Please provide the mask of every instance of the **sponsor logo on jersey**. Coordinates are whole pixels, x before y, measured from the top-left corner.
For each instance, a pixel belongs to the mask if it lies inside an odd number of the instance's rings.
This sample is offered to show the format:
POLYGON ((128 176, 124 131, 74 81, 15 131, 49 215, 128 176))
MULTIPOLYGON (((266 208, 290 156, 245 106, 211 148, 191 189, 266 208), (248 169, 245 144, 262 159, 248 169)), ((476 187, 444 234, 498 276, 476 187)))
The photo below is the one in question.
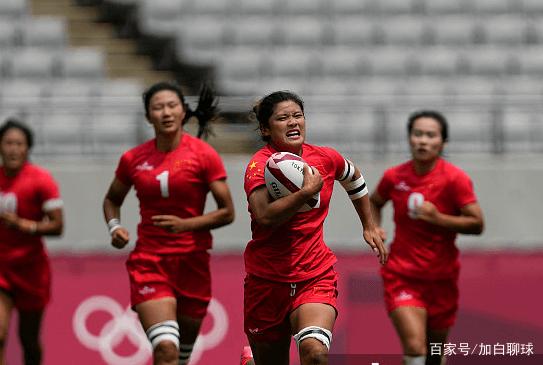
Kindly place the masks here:
POLYGON ((410 191, 411 189, 411 188, 406 182, 402 180, 397 184, 393 187, 397 190, 404 191, 410 191))
POLYGON ((413 299, 413 295, 406 292, 406 291, 402 291, 396 296, 395 300, 396 302, 405 301, 413 299))
POLYGON ((142 295, 146 295, 151 294, 157 291, 155 290, 157 289, 146 286, 144 286, 143 288, 139 290, 139 293, 142 295))
POLYGON ((146 161, 144 163, 137 166, 136 167, 137 170, 142 171, 149 171, 154 169, 155 168, 146 161))

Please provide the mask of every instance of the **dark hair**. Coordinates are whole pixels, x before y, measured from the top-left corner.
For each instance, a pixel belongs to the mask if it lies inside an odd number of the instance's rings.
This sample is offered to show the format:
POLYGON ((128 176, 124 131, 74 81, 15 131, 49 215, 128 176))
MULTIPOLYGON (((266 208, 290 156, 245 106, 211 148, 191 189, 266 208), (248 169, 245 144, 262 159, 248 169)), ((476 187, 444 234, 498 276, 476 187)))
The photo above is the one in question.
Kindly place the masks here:
POLYGON ((151 98, 158 92, 168 90, 176 93, 180 100, 186 113, 182 124, 185 124, 191 117, 195 117, 198 119, 199 129, 198 127, 197 137, 206 139, 211 132, 208 122, 216 117, 218 111, 217 104, 217 99, 213 90, 208 85, 204 84, 201 88, 197 108, 193 111, 185 101, 184 95, 181 89, 177 84, 170 82, 158 82, 149 87, 143 94, 142 96, 145 109, 145 115, 149 118, 149 109, 151 98))
POLYGON ((420 118, 431 118, 435 120, 440 125, 441 129, 441 135, 444 142, 448 142, 448 123, 444 115, 437 111, 433 110, 422 110, 411 113, 408 119, 407 130, 410 136, 415 121, 420 118))
MULTIPOLYGON (((293 101, 300 106, 302 113, 304 112, 304 104, 302 98, 296 94, 292 92, 288 91, 276 91, 265 96, 253 107, 253 111, 259 124, 259 129, 261 130, 265 127, 269 127, 269 119, 273 113, 276 105, 279 103, 286 101, 293 101)), ((262 136, 262 140, 268 142, 271 138, 268 136, 262 136)))
POLYGON ((33 147, 34 141, 33 133, 29 127, 25 124, 17 119, 13 118, 8 118, 3 125, 0 126, 0 141, 2 140, 5 134, 8 130, 13 128, 18 129, 25 135, 28 148, 30 149, 33 147))

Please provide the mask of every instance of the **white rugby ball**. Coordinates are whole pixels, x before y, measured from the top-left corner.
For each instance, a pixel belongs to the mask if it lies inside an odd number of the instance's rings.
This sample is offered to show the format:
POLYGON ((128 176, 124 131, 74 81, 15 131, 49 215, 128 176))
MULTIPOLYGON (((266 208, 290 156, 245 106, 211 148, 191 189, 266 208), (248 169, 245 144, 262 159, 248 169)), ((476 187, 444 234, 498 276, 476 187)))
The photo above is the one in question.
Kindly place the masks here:
MULTIPOLYGON (((300 190, 303 183, 303 167, 305 162, 300 156, 287 152, 278 152, 271 155, 268 159, 265 167, 264 176, 267 188, 270 194, 275 200, 283 197, 300 190)), ((320 206, 320 193, 317 193, 299 209, 299 212, 304 212, 320 206)))

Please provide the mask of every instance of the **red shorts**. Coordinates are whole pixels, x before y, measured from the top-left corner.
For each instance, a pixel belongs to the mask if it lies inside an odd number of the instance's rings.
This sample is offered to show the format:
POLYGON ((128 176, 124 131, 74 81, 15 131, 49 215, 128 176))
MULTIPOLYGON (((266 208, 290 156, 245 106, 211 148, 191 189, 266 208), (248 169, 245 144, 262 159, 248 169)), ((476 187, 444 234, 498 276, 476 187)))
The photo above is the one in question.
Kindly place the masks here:
POLYGON ((437 280, 433 281, 410 278, 393 273, 383 271, 382 274, 384 286, 384 295, 386 307, 389 313, 395 309, 402 306, 408 306, 421 307, 426 309, 428 318, 428 327, 433 330, 439 330, 449 328, 453 326, 456 320, 456 314, 458 307, 458 301, 459 295, 457 281, 456 279, 437 280))
POLYGON ((275 282, 249 274, 245 277, 244 288, 244 331, 252 341, 263 342, 273 342, 292 334, 289 321, 289 314, 302 304, 309 303, 322 303, 331 305, 337 311, 337 283, 338 275, 332 267, 320 275, 310 280, 295 283, 275 282), (291 286, 295 284, 295 289, 291 286))
POLYGON ((201 318, 205 317, 208 305, 211 299, 210 257, 208 251, 199 251, 190 253, 175 255, 157 255, 145 252, 132 252, 126 263, 130 281, 131 303, 132 307, 146 301, 166 297, 173 297, 177 299, 177 308, 178 314, 196 318, 201 318))
POLYGON ((47 255, 43 254, 34 256, 32 258, 6 263, 2 262, 0 265, 0 289, 4 290, 12 298, 15 308, 21 311, 40 311, 44 309, 50 300, 51 276, 51 272, 49 262, 47 255))

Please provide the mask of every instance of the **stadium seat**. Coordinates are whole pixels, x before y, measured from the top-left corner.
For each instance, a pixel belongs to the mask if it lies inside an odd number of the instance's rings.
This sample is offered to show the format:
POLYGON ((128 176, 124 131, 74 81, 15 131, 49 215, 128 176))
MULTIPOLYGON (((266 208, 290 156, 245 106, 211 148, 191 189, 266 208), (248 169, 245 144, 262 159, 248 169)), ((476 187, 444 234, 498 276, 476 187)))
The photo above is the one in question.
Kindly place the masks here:
POLYGON ((92 121, 90 113, 83 110, 60 110, 53 109, 40 116, 42 127, 42 132, 44 143, 44 154, 61 154, 65 153, 72 154, 82 154, 85 150, 85 145, 88 144, 87 138, 90 136, 89 130, 89 126, 92 121))
POLYGON ((167 36, 174 35, 181 21, 183 1, 179 0, 154 0, 152 1, 142 1, 137 8, 138 16, 138 23, 140 30, 143 34, 161 36, 167 36))
POLYGON ((239 13, 246 15, 250 15, 271 16, 277 12, 279 1, 267 0, 239 0, 239 13))
POLYGON ((476 34, 477 26, 476 19, 469 14, 458 16, 459 15, 441 16, 434 19, 428 23, 429 29, 429 33, 432 37, 432 42, 437 45, 447 46, 448 45, 459 45, 468 46, 476 41, 477 32, 476 34))
POLYGON ((329 78, 326 74, 322 77, 320 77, 316 80, 310 82, 310 87, 305 88, 304 92, 304 96, 351 96, 357 93, 356 87, 352 79, 342 78, 337 77, 333 75, 329 76, 329 78))
POLYGON ((332 9, 332 14, 339 15, 349 14, 350 15, 354 15, 358 14, 359 15, 363 13, 367 10, 367 6, 366 1, 362 0, 337 0, 329 2, 332 9))
POLYGON ((487 153, 492 151, 493 147, 493 134, 492 130, 493 126, 489 111, 483 111, 478 107, 471 109, 465 108, 458 110, 445 112, 449 125, 449 142, 447 147, 447 151, 451 152, 483 152, 487 153))
POLYGON ((249 52, 247 48, 236 48, 228 51, 221 55, 221 58, 217 60, 216 69, 217 80, 221 90, 232 93, 237 95, 241 95, 252 90, 256 90, 256 86, 258 84, 263 72, 265 56, 258 52, 249 52), (254 87, 250 87, 251 84, 255 85, 254 87))
POLYGON ((91 136, 90 140, 85 142, 89 144, 91 151, 103 153, 115 154, 119 154, 128 149, 141 142, 138 137, 144 133, 139 130, 147 129, 148 125, 142 112, 137 113, 131 112, 113 112, 110 110, 102 110, 92 116, 92 120, 88 120, 88 136, 91 136))
POLYGON ((505 15, 482 18, 481 26, 482 28, 482 36, 485 43, 500 45, 519 46, 528 42, 529 23, 524 17, 508 14, 510 15, 505 15))
POLYGON ((6 20, 0 19, 0 54, 5 55, 8 49, 14 47, 18 40, 18 23, 10 20, 6 20))
POLYGON ((530 43, 534 43, 539 45, 543 44, 543 24, 542 20, 543 18, 543 14, 540 16, 534 17, 529 20, 526 21, 529 22, 528 27, 528 36, 530 43))
POLYGON ((488 47, 475 47, 466 49, 462 52, 464 60, 467 60, 467 64, 470 74, 475 75, 482 75, 495 76, 506 75, 513 72, 515 68, 515 61, 512 54, 512 51, 505 49, 490 46, 488 47))
POLYGON ((510 13, 513 8, 514 3, 519 1, 515 0, 471 0, 470 5, 469 5, 472 10, 478 13, 486 15, 489 14, 506 14, 510 13))
POLYGON ((105 79, 96 84, 94 89, 99 103, 104 104, 109 104, 114 105, 120 102, 124 102, 133 104, 141 101, 142 95, 145 89, 145 87, 139 79, 105 79))
POLYGON ((422 100, 424 102, 432 100, 434 105, 436 101, 443 102, 448 91, 447 86, 441 77, 416 77, 416 78, 406 81, 404 90, 409 99, 410 106, 414 102, 419 105, 422 100))
POLYGON ((435 46, 437 47, 426 47, 419 52, 414 53, 415 62, 419 71, 422 75, 447 76, 452 76, 458 73, 460 69, 460 55, 459 51, 449 47, 435 46))
POLYGON ((322 77, 334 77, 340 80, 347 80, 367 72, 364 68, 368 66, 365 60, 363 50, 349 47, 329 47, 320 55, 320 69, 322 77))
POLYGON ((332 24, 332 26, 334 37, 334 43, 339 46, 345 46, 360 47, 376 43, 378 39, 377 26, 378 21, 373 18, 368 17, 350 16, 342 16, 337 18, 332 24))
POLYGON ((533 47, 523 48, 517 51, 515 55, 516 62, 518 62, 520 66, 520 71, 522 75, 529 76, 534 76, 539 77, 543 72, 543 47, 539 45, 533 47))
POLYGON ((40 106, 43 101, 43 91, 45 84, 35 80, 29 80, 17 79, 0 83, 0 93, 1 97, 0 101, 1 109, 6 110, 17 110, 22 112, 26 112, 31 108, 40 106))
POLYGON ((232 29, 231 32, 231 39, 230 43, 236 46, 256 46, 266 48, 278 42, 278 33, 276 29, 277 24, 266 17, 262 16, 250 16, 248 17, 243 17, 231 24, 232 29))
POLYGON ((378 47, 367 49, 367 56, 370 64, 369 68, 372 75, 389 75, 406 76, 416 72, 415 67, 416 65, 412 49, 401 47, 388 47, 378 47))
POLYGON ((423 18, 416 17, 412 16, 403 15, 397 16, 384 17, 379 23, 378 30, 382 43, 389 45, 398 45, 402 46, 421 45, 429 42, 429 37, 427 24, 423 18))
POLYGON ((396 14, 408 14, 412 13, 415 9, 415 5, 417 4, 417 0, 365 0, 367 8, 370 12, 376 12, 381 13, 385 15, 396 14))
POLYGON ((226 26, 224 22, 217 21, 214 17, 194 17, 196 18, 187 19, 181 23, 180 23, 176 33, 176 48, 181 49, 187 52, 194 50, 218 48, 226 43, 226 26))
POLYGON ((21 42, 23 47, 46 47, 50 49, 53 48, 62 48, 67 45, 67 41, 66 37, 67 31, 66 21, 60 17, 47 17, 34 17, 25 19, 21 24, 21 42))
POLYGON ((0 3, 0 19, 9 19, 20 18, 28 14, 29 12, 28 4, 27 0, 2 0, 0 3))
POLYGON ((363 98, 379 105, 391 103, 400 95, 404 94, 403 84, 395 77, 361 77, 353 80, 353 85, 355 88, 355 94, 359 95, 363 98))
POLYGON ((46 90, 44 102, 52 108, 85 108, 93 104, 93 99, 96 95, 97 83, 88 80, 76 79, 60 79, 54 78, 46 90))
POLYGON ((495 95, 499 92, 499 88, 497 86, 498 82, 491 78, 483 76, 466 76, 462 77, 458 76, 447 80, 444 83, 449 91, 451 98, 458 97, 468 98, 468 100, 474 101, 479 100, 488 102, 492 100, 495 95))
POLYGON ((184 7, 188 10, 185 14, 188 16, 215 15, 219 17, 223 17, 228 14, 233 10, 233 5, 234 1, 230 0, 195 0, 197 1, 192 1, 190 5, 184 7))
POLYGON ((280 35, 279 38, 279 43, 286 46, 294 46, 311 48, 315 48, 326 43, 327 35, 327 31, 326 22, 316 18, 304 16, 300 16, 298 17, 281 17, 276 20, 276 27, 280 35))
POLYGON ((286 16, 295 15, 304 15, 321 16, 326 14, 327 8, 327 2, 322 0, 298 0, 294 1, 285 1, 278 9, 280 13, 286 16))
POLYGON ((535 111, 527 111, 527 109, 510 106, 505 108, 504 115, 504 126, 505 148, 506 152, 526 152, 532 150, 533 137, 538 121, 535 111))
MULTIPOLYGON (((430 15, 458 14, 468 13, 469 5, 469 0, 457 0, 453 1, 447 0, 423 0, 423 7, 426 13, 430 15)), ((434 20, 438 21, 439 17, 434 20)))
POLYGON ((286 90, 294 92, 302 96, 306 95, 307 90, 312 87, 312 83, 309 83, 306 79, 299 77, 290 77, 276 76, 270 77, 264 76, 258 85, 255 85, 255 94, 250 95, 265 95, 275 91, 286 90))
POLYGON ((316 76, 318 71, 318 54, 314 51, 309 51, 294 47, 288 47, 284 48, 277 48, 273 50, 273 57, 269 57, 269 61, 271 66, 271 75, 275 77, 288 77, 309 78, 312 76, 316 76))
POLYGON ((518 0, 521 4, 521 10, 526 14, 531 16, 536 15, 542 15, 543 13, 543 2, 542 2, 538 0, 518 0))
POLYGON ((20 48, 12 51, 10 54, 9 76, 19 79, 48 79, 53 77, 55 64, 55 53, 47 49, 39 48, 29 48, 20 48))
POLYGON ((101 50, 92 48, 76 48, 72 49, 68 49, 62 52, 59 59, 60 76, 68 78, 78 78, 99 79, 105 77, 105 56, 101 50))

